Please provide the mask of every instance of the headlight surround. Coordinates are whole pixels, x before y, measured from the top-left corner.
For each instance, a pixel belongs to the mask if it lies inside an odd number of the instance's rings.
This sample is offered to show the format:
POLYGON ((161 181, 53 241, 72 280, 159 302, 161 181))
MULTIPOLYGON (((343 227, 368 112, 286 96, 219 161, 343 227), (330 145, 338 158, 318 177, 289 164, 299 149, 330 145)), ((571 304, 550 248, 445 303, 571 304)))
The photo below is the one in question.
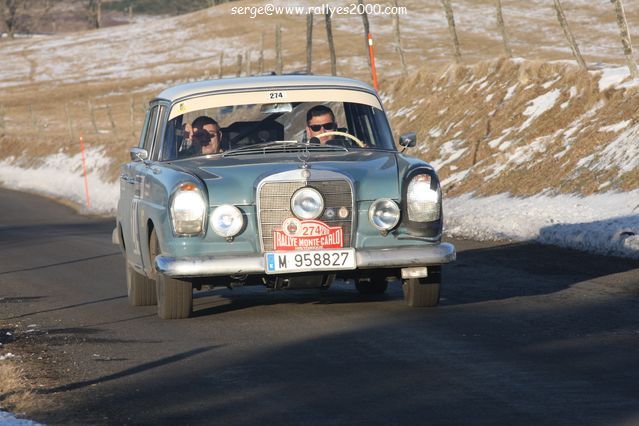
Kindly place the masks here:
POLYGON ((396 202, 391 199, 384 198, 375 200, 371 205, 369 209, 369 220, 374 227, 381 231, 387 231, 392 229, 399 223, 400 217, 400 209, 396 202))
POLYGON ((304 187, 296 191, 291 198, 291 210, 296 217, 300 219, 316 219, 322 215, 324 208, 324 200, 321 194, 316 189, 309 187, 304 187))
POLYGON ((195 184, 191 183, 183 183, 175 190, 171 199, 170 208, 171 221, 174 233, 177 235, 190 236, 202 234, 204 230, 204 225, 207 212, 207 203, 201 192, 195 184))
POLYGON ((215 233, 220 236, 226 238, 231 238, 239 234, 244 226, 244 219, 241 211, 236 206, 225 204, 217 207, 212 213, 210 218, 211 226, 215 233))
POLYGON ((440 218, 440 197, 439 188, 431 189, 432 178, 429 174, 423 173, 413 176, 408 185, 406 195, 408 220, 415 222, 426 222, 435 221, 440 218))

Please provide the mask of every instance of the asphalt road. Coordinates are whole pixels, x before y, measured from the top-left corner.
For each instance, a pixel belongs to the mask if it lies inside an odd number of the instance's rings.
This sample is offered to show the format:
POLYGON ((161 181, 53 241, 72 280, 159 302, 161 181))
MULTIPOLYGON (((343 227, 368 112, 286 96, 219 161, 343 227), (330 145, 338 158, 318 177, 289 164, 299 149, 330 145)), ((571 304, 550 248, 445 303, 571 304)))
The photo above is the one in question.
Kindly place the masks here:
POLYGON ((457 240, 458 262, 446 268, 441 306, 434 309, 411 309, 404 305, 398 284, 382 297, 363 298, 347 285, 337 285, 327 291, 270 292, 263 288, 216 289, 196 293, 194 318, 169 322, 158 319, 153 307, 130 307, 127 303, 123 258, 109 240, 114 220, 79 216, 70 209, 43 198, 0 189, 0 321, 4 342, 0 353, 13 350, 20 352, 38 396, 53 403, 49 408, 26 413, 36 420, 50 424, 305 424, 313 425, 368 424, 639 424, 639 272, 635 261, 597 256, 529 243, 482 243, 457 240))

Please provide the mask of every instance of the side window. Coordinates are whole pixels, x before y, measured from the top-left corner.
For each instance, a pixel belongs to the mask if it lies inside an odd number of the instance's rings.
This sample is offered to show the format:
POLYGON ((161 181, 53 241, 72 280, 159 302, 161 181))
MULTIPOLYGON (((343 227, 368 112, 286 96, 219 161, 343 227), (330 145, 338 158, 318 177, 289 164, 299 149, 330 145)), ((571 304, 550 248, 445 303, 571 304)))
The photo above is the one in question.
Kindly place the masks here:
POLYGON ((159 106, 156 105, 152 107, 149 113, 149 118, 146 129, 145 134, 143 145, 142 147, 150 153, 153 143, 155 135, 157 130, 158 115, 159 106))
POLYGON ((148 128, 149 120, 151 112, 150 110, 147 110, 145 116, 144 123, 140 134, 140 138, 138 144, 138 148, 143 148, 148 128))

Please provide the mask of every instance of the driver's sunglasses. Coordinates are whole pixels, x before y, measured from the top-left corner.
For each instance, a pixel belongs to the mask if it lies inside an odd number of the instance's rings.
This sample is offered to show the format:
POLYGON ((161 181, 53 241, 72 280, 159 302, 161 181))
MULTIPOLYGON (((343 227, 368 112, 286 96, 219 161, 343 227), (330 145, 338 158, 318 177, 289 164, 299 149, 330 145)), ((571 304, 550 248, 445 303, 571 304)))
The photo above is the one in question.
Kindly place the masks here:
POLYGON ((328 122, 326 123, 314 125, 309 125, 309 127, 313 132, 317 132, 324 128, 325 130, 332 131, 338 128, 335 122, 328 122))

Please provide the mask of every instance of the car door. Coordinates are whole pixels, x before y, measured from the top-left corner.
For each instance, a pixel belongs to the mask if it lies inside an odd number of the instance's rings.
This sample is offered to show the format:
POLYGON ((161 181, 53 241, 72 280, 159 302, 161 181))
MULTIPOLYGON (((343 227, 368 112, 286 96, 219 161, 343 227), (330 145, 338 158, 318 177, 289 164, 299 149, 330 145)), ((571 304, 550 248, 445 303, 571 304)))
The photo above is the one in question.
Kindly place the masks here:
MULTIPOLYGON (((138 269, 143 269, 142 254, 140 243, 139 205, 143 192, 145 177, 148 169, 142 161, 138 160, 132 160, 124 165, 121 174, 121 201, 123 212, 121 225, 123 230, 124 243, 126 248, 127 260, 138 269)), ((138 148, 145 149, 150 156, 157 131, 159 111, 159 105, 151 105, 146 117, 138 148)))

